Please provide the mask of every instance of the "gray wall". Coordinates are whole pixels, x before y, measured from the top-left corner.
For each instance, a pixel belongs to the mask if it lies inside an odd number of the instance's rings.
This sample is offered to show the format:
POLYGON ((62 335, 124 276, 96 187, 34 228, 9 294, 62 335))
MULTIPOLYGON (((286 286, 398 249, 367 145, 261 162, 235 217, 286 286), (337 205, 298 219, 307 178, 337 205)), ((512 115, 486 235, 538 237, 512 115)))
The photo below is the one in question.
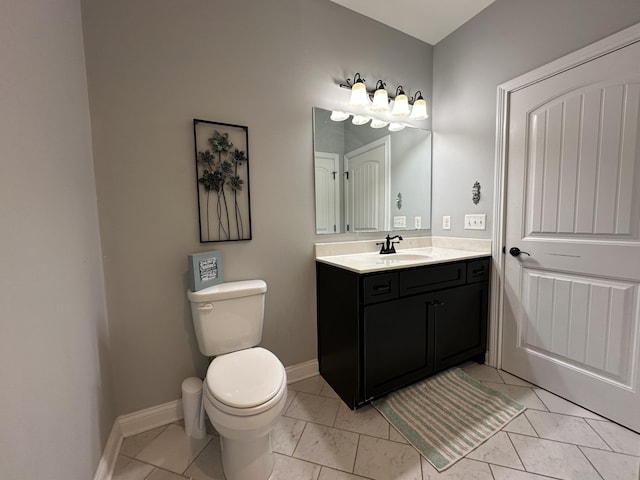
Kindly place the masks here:
POLYGON ((498 85, 640 21, 640 2, 636 0, 498 0, 434 47, 433 127, 434 133, 433 190, 433 235, 468 236, 490 238, 492 229, 493 183, 495 151, 496 91, 498 85), (485 232, 463 229, 464 213, 487 213, 488 228, 485 232), (472 203, 472 187, 475 181, 480 181, 482 198, 477 206, 472 203), (442 215, 451 215, 452 228, 449 232, 442 230, 442 215))
POLYGON ((97 187, 118 413, 126 413, 179 398, 181 381, 188 376, 205 373, 206 361, 197 350, 187 298, 186 259, 189 253, 212 250, 222 250, 226 281, 261 278, 268 283, 263 343, 288 366, 316 358, 314 241, 328 241, 332 236, 315 236, 312 128, 312 105, 333 109, 348 99, 348 92, 334 84, 359 71, 373 87, 377 78, 431 95, 432 47, 325 0, 197 0, 115 1, 82 0, 97 187), (215 244, 199 244, 191 119, 197 118, 249 126, 253 240, 215 244))
POLYGON ((109 346, 91 142, 90 125, 80 7, 78 0, 7 0, 0 4, 0 228, 0 420, 0 477, 8 479, 57 479, 84 480, 92 478, 115 416, 115 409, 109 373, 109 346))

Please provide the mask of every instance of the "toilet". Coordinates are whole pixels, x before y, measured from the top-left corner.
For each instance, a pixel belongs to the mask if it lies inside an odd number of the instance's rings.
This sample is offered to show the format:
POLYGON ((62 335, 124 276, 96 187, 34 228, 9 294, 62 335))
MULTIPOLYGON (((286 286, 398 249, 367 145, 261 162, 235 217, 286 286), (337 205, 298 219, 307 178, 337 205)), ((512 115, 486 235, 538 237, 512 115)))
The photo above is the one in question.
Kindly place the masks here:
POLYGON ((212 424, 220 435, 223 467, 227 480, 267 480, 273 469, 274 459, 271 447, 270 433, 283 411, 287 396, 286 369, 274 354, 258 345, 262 338, 264 304, 267 287, 263 280, 248 280, 220 284, 194 292, 188 291, 195 331, 200 351, 203 355, 215 357, 209 366, 203 384, 203 400, 205 410, 212 424))

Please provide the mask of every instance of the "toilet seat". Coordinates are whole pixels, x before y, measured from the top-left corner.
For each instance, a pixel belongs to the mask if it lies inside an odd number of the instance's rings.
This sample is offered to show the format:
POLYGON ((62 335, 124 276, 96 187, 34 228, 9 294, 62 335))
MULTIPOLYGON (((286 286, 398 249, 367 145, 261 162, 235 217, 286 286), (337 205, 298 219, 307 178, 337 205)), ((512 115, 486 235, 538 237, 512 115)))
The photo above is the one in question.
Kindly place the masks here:
POLYGON ((255 415, 269 409, 278 402, 286 388, 286 373, 282 364, 274 354, 261 347, 256 347, 221 355, 213 360, 208 369, 204 384, 205 396, 219 409, 230 414, 242 416, 255 415))

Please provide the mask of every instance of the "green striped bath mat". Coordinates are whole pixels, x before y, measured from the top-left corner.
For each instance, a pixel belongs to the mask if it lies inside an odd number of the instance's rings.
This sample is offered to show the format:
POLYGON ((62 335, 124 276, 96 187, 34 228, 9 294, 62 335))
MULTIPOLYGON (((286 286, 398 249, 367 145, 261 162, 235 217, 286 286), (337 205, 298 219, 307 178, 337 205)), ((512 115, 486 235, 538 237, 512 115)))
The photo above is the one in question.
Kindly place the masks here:
POLYGON ((467 375, 460 368, 454 368, 402 389, 373 402, 375 408, 439 471, 445 470, 492 436, 526 408, 504 395, 489 388, 467 375))

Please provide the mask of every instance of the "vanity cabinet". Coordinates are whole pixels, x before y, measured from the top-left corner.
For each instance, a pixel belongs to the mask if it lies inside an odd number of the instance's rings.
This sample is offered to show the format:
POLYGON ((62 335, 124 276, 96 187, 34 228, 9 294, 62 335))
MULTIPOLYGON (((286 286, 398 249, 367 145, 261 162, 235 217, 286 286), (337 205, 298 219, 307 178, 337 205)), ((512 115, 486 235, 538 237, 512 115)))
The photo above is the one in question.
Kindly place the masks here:
POLYGON ((361 274, 317 261, 318 354, 320 373, 350 408, 354 409, 364 405, 373 399, 445 369, 471 359, 484 363, 487 333, 489 258, 469 260, 365 274, 361 274))

